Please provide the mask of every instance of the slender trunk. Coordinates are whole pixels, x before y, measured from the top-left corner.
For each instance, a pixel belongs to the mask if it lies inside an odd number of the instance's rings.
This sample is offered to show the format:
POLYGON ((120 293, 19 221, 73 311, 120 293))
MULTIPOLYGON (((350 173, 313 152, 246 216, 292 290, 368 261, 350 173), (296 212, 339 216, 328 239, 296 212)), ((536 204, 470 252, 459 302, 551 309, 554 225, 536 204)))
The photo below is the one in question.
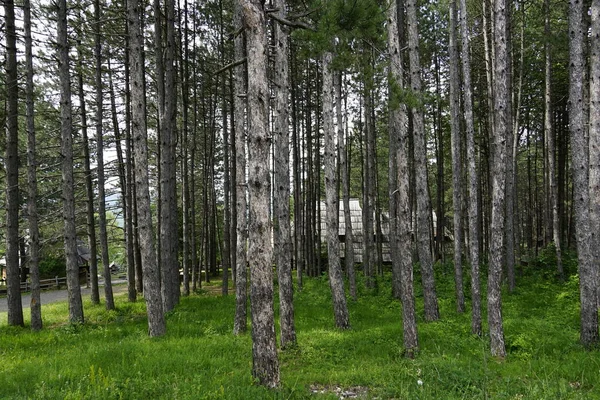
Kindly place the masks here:
POLYGON ((456 0, 450 1, 449 20, 449 51, 450 69, 449 84, 450 88, 451 132, 451 140, 453 195, 453 204, 454 214, 453 218, 454 228, 454 264, 455 276, 456 308, 458 313, 463 313, 465 310, 465 302, 463 284, 462 257, 463 234, 462 223, 462 164, 463 166, 461 148, 462 134, 460 128, 460 96, 459 59, 456 17, 457 19, 456 4, 456 0))
MULTIPOLYGON (((391 224, 390 229, 394 226, 396 231, 392 238, 396 242, 394 246, 397 250, 399 255, 398 259, 400 272, 403 328, 403 342, 405 350, 405 355, 409 358, 414 358, 418 349, 418 341, 413 280, 412 247, 410 220, 409 188, 408 147, 407 112, 406 105, 402 103, 396 105, 392 96, 390 96, 390 111, 389 118, 390 142, 392 138, 396 141, 393 147, 397 153, 395 157, 397 165, 396 170, 389 172, 396 174, 395 206, 396 210, 396 219, 395 224, 391 224)), ((399 37, 399 33, 402 29, 398 22, 398 14, 397 7, 399 2, 392 1, 387 11, 388 49, 391 59, 390 71, 391 75, 390 93, 392 94, 404 88, 403 69, 403 63, 399 37)))
POLYGON ((599 343, 598 312, 598 230, 600 226, 600 200, 597 193, 600 188, 600 139, 599 135, 600 123, 600 92, 599 87, 600 67, 598 59, 600 51, 600 5, 598 0, 593 0, 592 7, 590 60, 589 105, 589 149, 585 131, 587 126, 585 97, 584 93, 585 61, 583 46, 588 30, 583 22, 584 16, 583 2, 570 1, 569 21, 570 43, 570 75, 569 113, 570 117, 573 178, 573 186, 575 206, 575 220, 579 268, 581 312, 581 326, 580 339, 583 345, 589 348, 599 343))
MULTIPOLYGON (((221 81, 222 113, 223 143, 224 161, 224 180, 223 184, 224 198, 223 223, 222 281, 222 295, 228 295, 229 285, 229 271, 231 264, 231 219, 230 180, 231 176, 230 159, 230 135, 228 127, 228 114, 226 84, 226 80, 224 76, 221 81)), ((219 0, 220 14, 220 26, 219 35, 221 51, 221 64, 225 65, 225 47, 224 34, 223 11, 223 1, 219 0)))
POLYGON ((40 238, 38 220, 37 197, 38 191, 37 187, 36 166, 36 141, 34 101, 33 62, 31 27, 31 5, 30 0, 24 0, 24 10, 23 19, 24 17, 26 68, 26 86, 25 90, 26 98, 26 125, 28 142, 27 143, 27 161, 28 201, 27 205, 28 215, 29 237, 29 271, 31 282, 31 300, 30 304, 31 322, 31 330, 36 331, 42 329, 43 322, 42 321, 41 306, 39 262, 40 258, 40 238))
POLYGON ((83 323, 84 318, 79 277, 75 215, 74 183, 73 172, 73 148, 72 125, 71 82, 69 67, 69 49, 67 29, 67 7, 66 0, 58 0, 58 29, 57 34, 59 65, 59 74, 61 89, 60 107, 61 111, 61 139, 62 173, 63 214, 64 222, 64 238, 69 309, 69 319, 71 323, 83 323))
POLYGON ((137 0, 128 0, 128 23, 130 35, 130 67, 132 75, 132 136, 134 147, 136 205, 137 203, 137 220, 139 232, 139 246, 141 250, 143 277, 143 289, 147 309, 149 332, 150 337, 165 335, 166 327, 160 291, 160 274, 157 262, 155 248, 155 239, 153 235, 148 173, 148 153, 145 111, 146 109, 143 58, 143 34, 141 28, 141 18, 144 12, 143 5, 137 0))
POLYGON ((128 300, 134 303, 137 299, 135 253, 134 240, 134 229, 133 218, 134 214, 133 177, 133 166, 131 134, 131 105, 130 68, 130 47, 129 26, 126 22, 125 27, 125 114, 125 156, 127 161, 125 164, 126 175, 125 204, 126 211, 125 216, 125 224, 127 263, 128 300))
MULTIPOLYGON (((434 321, 440 318, 436 292, 430 242, 431 238, 431 205, 428 190, 426 141, 423 116, 420 105, 413 107, 411 111, 413 116, 414 154, 415 170, 417 214, 416 234, 417 250, 420 263, 425 307, 425 320, 434 321)), ((421 69, 419 57, 419 43, 416 4, 416 0, 408 0, 406 4, 408 35, 408 41, 410 65, 410 83, 411 89, 418 97, 422 96, 421 77, 421 69)))
POLYGON ((505 256, 504 241, 504 235, 506 196, 505 192, 506 182, 506 145, 511 125, 508 108, 509 104, 507 48, 507 7, 506 0, 494 0, 494 45, 496 58, 494 65, 494 134, 492 168, 492 213, 490 247, 490 257, 488 279, 488 323, 490 332, 491 348, 492 355, 501 358, 506 356, 503 327, 501 301, 502 264, 505 256))
POLYGON ((357 298, 354 253, 354 242, 350 204, 350 165, 347 146, 348 146, 345 136, 345 131, 343 123, 342 102, 342 74, 340 71, 335 82, 336 100, 336 111, 337 115, 339 151, 340 159, 339 164, 343 197, 344 231, 345 255, 344 253, 346 272, 348 277, 349 293, 352 299, 356 302, 357 298))
POLYGON ((481 233, 479 225, 480 213, 479 203, 480 199, 479 192, 479 176, 477 170, 477 166, 473 112, 473 107, 471 81, 470 49, 467 22, 467 11, 466 0, 459 0, 460 13, 459 21, 461 41, 462 42, 461 55, 463 79, 464 114, 466 133, 467 165, 469 178, 469 246, 469 251, 471 267, 471 291, 472 315, 471 332, 478 336, 482 336, 481 294, 480 283, 480 253, 481 233))
POLYGON ((78 77, 78 92, 83 153, 84 153, 84 167, 86 195, 86 211, 87 223, 88 243, 90 251, 89 272, 91 287, 91 300, 93 304, 99 304, 100 300, 98 278, 98 268, 97 246, 95 214, 94 202, 95 198, 91 165, 90 149, 88 135, 87 113, 83 77, 83 58, 81 42, 81 38, 79 38, 77 47, 78 59, 77 61, 79 70, 78 77))
POLYGON ((552 50, 550 38, 551 33, 550 6, 550 0, 544 0, 545 14, 544 28, 546 40, 545 41, 545 66, 544 127, 546 142, 547 159, 551 208, 552 212, 553 238, 556 250, 557 266, 557 273, 560 281, 564 282, 565 279, 562 261, 561 236, 561 232, 557 196, 556 172, 555 163, 555 135, 553 123, 552 90, 552 59, 551 54, 552 50))
POLYGON ((94 0, 94 6, 95 22, 94 26, 95 30, 95 46, 94 50, 95 56, 96 115, 96 128, 97 156, 98 200, 99 228, 101 255, 103 266, 105 283, 104 287, 105 297, 105 305, 107 310, 114 310, 114 302, 109 261, 107 232, 106 223, 106 207, 105 202, 106 198, 105 191, 103 130, 103 104, 102 81, 101 37, 100 31, 101 17, 100 0, 94 0))
MULTIPOLYGON (((279 314, 280 322, 280 341, 282 349, 296 343, 296 336, 294 318, 292 268, 291 258, 292 250, 290 219, 290 210, 289 131, 289 68, 288 55, 289 51, 287 27, 276 23, 274 29, 274 35, 276 51, 275 56, 275 95, 274 148, 275 190, 274 207, 276 226, 275 259, 278 277, 280 310, 279 314)), ((287 4, 286 0, 280 0, 274 6, 279 9, 278 16, 285 19, 286 15, 287 4)))
POLYGON ((340 262, 339 245, 339 220, 336 163, 336 156, 337 152, 335 135, 333 109, 333 73, 331 69, 332 56, 331 52, 326 52, 323 57, 323 76, 322 95, 323 121, 325 145, 324 153, 325 169, 326 213, 327 240, 329 277, 336 325, 339 329, 350 329, 349 317, 340 262))
MULTIPOLYGON (((235 185, 237 218, 235 222, 237 234, 236 253, 236 308, 234 322, 234 334, 240 334, 246 332, 247 328, 247 239, 248 235, 247 226, 247 193, 246 170, 246 100, 247 82, 246 67, 242 64, 235 67, 234 72, 235 86, 234 110, 235 152, 235 168, 237 172, 235 185)), ((241 33, 234 38, 234 60, 241 60, 245 55, 245 35, 241 33)), ((242 27, 242 5, 239 1, 235 4, 234 23, 236 27, 242 27)))

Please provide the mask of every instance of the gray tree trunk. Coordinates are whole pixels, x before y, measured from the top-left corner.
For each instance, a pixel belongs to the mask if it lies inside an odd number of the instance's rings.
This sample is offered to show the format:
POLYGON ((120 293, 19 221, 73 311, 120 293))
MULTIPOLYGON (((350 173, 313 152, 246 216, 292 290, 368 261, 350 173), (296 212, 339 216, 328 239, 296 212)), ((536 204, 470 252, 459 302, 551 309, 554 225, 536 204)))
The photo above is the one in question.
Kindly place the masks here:
MULTIPOLYGON (((593 346, 599 342, 598 317, 597 286, 597 277, 593 260, 594 254, 592 239, 592 229, 595 228, 590 220, 591 215, 589 190, 594 184, 596 171, 589 156, 593 147, 589 147, 585 132, 587 121, 585 113, 584 79, 585 75, 584 39, 587 35, 587 29, 583 24, 584 14, 583 1, 569 1, 569 34, 570 38, 569 61, 569 121, 571 140, 573 179, 573 195, 579 270, 581 313, 581 326, 580 339, 583 345, 587 347, 593 346)), ((597 103, 592 103, 597 97, 597 90, 590 99, 590 107, 597 110, 595 116, 590 112, 590 146, 596 146, 598 121, 597 103)), ((592 35, 598 32, 598 6, 592 12, 592 35)), ((591 72, 590 89, 597 75, 597 66, 593 63, 591 72)), ((594 41, 591 50, 592 58, 598 57, 596 44, 594 41)), ((598 5, 596 0, 593 5, 598 5)))
POLYGON ((149 192, 147 131, 146 129, 144 71, 143 55, 144 43, 141 27, 141 17, 144 12, 143 5, 137 0, 129 0, 127 8, 130 37, 130 56, 132 111, 132 137, 134 146, 135 182, 139 244, 141 250, 143 277, 143 290, 147 308, 149 335, 153 337, 165 335, 166 327, 160 289, 160 276, 156 257, 149 192))
POLYGON ((69 322, 74 323, 84 323, 83 307, 80 288, 75 217, 75 209, 73 167, 72 109, 71 98, 71 83, 69 63, 69 48, 67 32, 67 7, 66 0, 58 0, 57 39, 59 65, 59 76, 61 88, 60 108, 61 112, 61 144, 62 166, 62 184, 65 252, 69 309, 69 322))
POLYGON ((413 277, 411 227, 410 217, 409 192, 408 143, 408 117, 405 103, 396 103, 392 96, 397 91, 404 88, 403 69, 403 63, 399 38, 398 10, 396 1, 392 1, 387 11, 388 49, 391 58, 390 71, 390 112, 389 116, 390 142, 393 138, 396 142, 393 146, 396 152, 396 170, 389 172, 397 175, 395 180, 397 187, 394 193, 396 214, 396 221, 390 224, 390 229, 395 226, 395 234, 390 237, 396 242, 393 246, 397 249, 400 274, 403 321, 403 341, 406 357, 413 358, 418 350, 418 341, 415 305, 413 277))
POLYGON ((504 243, 505 235, 504 229, 505 223, 506 189, 506 142, 512 125, 509 119, 508 64, 507 59, 506 0, 494 0, 494 19, 495 23, 494 38, 495 57, 494 70, 494 131, 492 147, 493 154, 492 163, 492 214, 490 244, 490 257, 488 279, 488 321, 492 355, 501 358, 506 357, 503 328, 501 301, 502 266, 505 253, 504 243))
POLYGON ((267 41, 264 3, 259 0, 241 0, 242 16, 247 38, 247 56, 248 76, 252 77, 248 82, 248 148, 249 234, 248 261, 250 265, 253 357, 252 375, 262 385, 273 388, 280 385, 274 318, 273 299, 273 277, 272 264, 271 225, 269 216, 270 178, 269 164, 270 142, 268 123, 268 113, 269 93, 267 79, 267 41))
POLYGON ((6 270, 8 316, 8 324, 20 326, 24 325, 20 285, 19 260, 19 196, 18 177, 19 173, 18 136, 18 81, 16 35, 14 1, 9 0, 4 3, 6 38, 6 60, 5 64, 6 82, 6 148, 5 152, 6 180, 6 270))
POLYGON ((95 30, 95 74, 96 96, 96 126, 97 158, 98 198, 99 228, 101 255, 104 271, 104 275, 105 283, 104 287, 105 297, 105 306, 107 310, 115 309, 112 287, 108 249, 108 243, 106 223, 106 204, 104 166, 103 115, 102 69, 101 40, 101 6, 99 0, 94 0, 95 30))
MULTIPOLYGON (((174 64, 175 48, 175 13, 173 0, 164 0, 165 23, 164 46, 163 41, 162 17, 156 19, 155 28, 157 67, 160 139, 160 225, 159 223, 161 287, 164 311, 171 311, 179 301, 180 293, 178 251, 178 234, 176 183, 175 153, 176 135, 176 98, 175 77, 176 73, 174 64)), ((163 11, 159 0, 155 0, 155 16, 163 11)))
POLYGON ((350 329, 349 317, 340 262, 339 241, 339 226, 338 193, 336 158, 337 153, 333 111, 333 93, 334 89, 333 80, 333 72, 331 68, 332 56, 331 52, 326 52, 323 56, 323 65, 322 70, 323 76, 322 93, 324 143, 324 156, 326 203, 326 220, 329 280, 332 293, 333 306, 336 326, 340 329, 350 329))
MULTIPOLYGON (((431 248, 431 205, 428 190, 426 142, 423 116, 420 105, 413 107, 411 111, 413 116, 414 154, 416 189, 417 216, 416 233, 417 252, 420 261, 424 300, 425 316, 426 321, 434 321, 440 318, 436 293, 431 248)), ((407 0, 406 5, 406 13, 408 32, 408 38, 410 73, 410 86, 413 93, 420 99, 422 95, 421 76, 420 78, 421 69, 419 57, 419 44, 416 0, 407 0)))
POLYGON ((42 321, 40 291, 40 275, 39 270, 40 248, 40 240, 38 219, 37 198, 38 193, 36 171, 36 141, 34 99, 33 64, 31 27, 31 4, 29 0, 24 0, 23 7, 26 65, 26 85, 25 89, 26 99, 26 125, 28 141, 27 146, 27 164, 28 198, 27 208, 28 212, 29 240, 29 271, 31 282, 31 300, 30 304, 31 324, 31 329, 35 331, 42 329, 42 321))
MULTIPOLYGON (((600 194, 600 82, 600 1, 593 0, 591 8, 592 15, 591 22, 590 73, 590 106, 589 113, 590 117, 589 128, 589 152, 590 158, 589 162, 590 166, 589 184, 590 196, 590 219, 592 248, 593 250, 592 259, 594 262, 592 273, 594 273, 593 280, 595 287, 591 289, 596 291, 597 307, 600 307, 600 194)), ((596 319, 595 344, 599 341, 598 334, 598 323, 596 319)))
POLYGON ((460 89, 459 56, 457 34, 457 25, 456 21, 457 15, 456 0, 451 0, 449 8, 449 51, 450 73, 449 77, 451 121, 450 120, 451 132, 451 140, 453 195, 453 209, 454 213, 453 217, 454 231, 454 264, 455 276, 456 308, 458 313, 465 312, 465 302, 463 284, 462 257, 463 236, 462 217, 463 200, 462 197, 462 177, 463 173, 462 168, 462 154, 461 149, 462 135, 460 127, 460 89))
MULTIPOLYGON (((91 300, 93 304, 99 304, 100 300, 98 280, 97 240, 96 236, 95 219, 95 210, 94 205, 95 195, 93 185, 93 177, 91 167, 91 161, 89 141, 88 136, 87 113, 83 77, 83 51, 80 37, 77 42, 78 46, 77 50, 78 58, 77 62, 79 70, 78 74, 78 93, 83 152, 84 154, 84 164, 86 197, 86 218, 87 224, 88 244, 90 251, 89 271, 91 290, 91 300)), ((83 23, 82 19, 79 20, 83 23)))
POLYGON ((480 289, 480 255, 481 233, 479 227, 480 212, 479 207, 479 176, 477 170, 477 165, 473 116, 473 107, 471 81, 471 71, 469 37, 467 22, 467 11, 466 0, 460 0, 459 26, 462 45, 461 54, 463 81, 464 115, 466 131, 466 142, 469 183, 469 213, 469 251, 471 267, 471 291, 472 315, 471 332, 478 336, 482 336, 481 294, 480 289))
POLYGON ((349 165, 347 143, 345 139, 345 131, 343 123, 342 102, 342 74, 340 71, 335 82, 336 100, 336 107, 338 130, 339 156, 339 165, 343 198, 343 204, 345 228, 345 264, 349 287, 349 293, 352 299, 356 302, 357 296, 354 251, 354 236, 352 226, 350 203, 350 170, 349 165))
MULTIPOLYGON (((276 22, 274 29, 275 50, 275 64, 274 73, 275 85, 274 150, 274 167, 275 193, 274 204, 276 237, 275 246, 275 255, 278 277, 280 310, 279 314, 280 322, 280 341, 282 349, 296 343, 296 336, 294 318, 292 268, 291 258, 292 250, 290 215, 290 165, 289 130, 289 61, 288 28, 276 22)), ((274 5, 279 11, 277 15, 281 18, 286 19, 287 1, 279 0, 274 5)))
MULTIPOLYGON (((234 107, 235 153, 235 168, 237 172, 235 185, 236 195, 236 229, 237 233, 236 254, 236 275, 235 279, 236 289, 236 308, 234 320, 234 334, 237 335, 246 332, 247 328, 247 239, 248 235, 247 226, 247 193, 246 170, 246 98, 245 94, 247 90, 246 69, 244 65, 237 65, 234 70, 235 87, 234 107)), ((244 34, 240 33, 234 37, 234 56, 237 61, 245 57, 244 34)), ((240 1, 235 2, 234 22, 236 29, 242 28, 242 5, 240 1)))
POLYGON ((555 136, 553 122, 552 91, 552 59, 551 55, 552 51, 552 47, 550 42, 551 28, 551 22, 550 18, 551 10, 549 0, 544 0, 545 19, 544 23, 545 39, 545 84, 544 107, 544 134, 546 141, 547 163, 547 168, 549 183, 549 192, 550 206, 552 214, 553 238, 554 244, 556 248, 557 270, 558 277, 561 282, 565 281, 564 270, 562 260, 561 237, 561 232, 557 196, 556 170, 555 163, 555 136))

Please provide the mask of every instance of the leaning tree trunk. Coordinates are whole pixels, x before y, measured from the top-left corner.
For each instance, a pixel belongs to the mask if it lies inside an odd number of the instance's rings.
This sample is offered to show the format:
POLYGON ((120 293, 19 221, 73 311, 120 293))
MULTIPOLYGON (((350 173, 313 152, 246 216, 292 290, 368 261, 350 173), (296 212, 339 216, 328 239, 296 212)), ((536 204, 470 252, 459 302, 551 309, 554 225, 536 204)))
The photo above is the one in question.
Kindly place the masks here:
POLYGON ((250 265, 251 283, 251 298, 253 361, 252 375, 262 385, 269 387, 278 387, 280 383, 275 331, 273 301, 273 285, 271 227, 269 216, 270 178, 269 164, 270 140, 268 126, 268 110, 269 94, 267 78, 267 42, 264 3, 259 0, 241 0, 242 16, 247 38, 247 62, 249 79, 247 92, 249 124, 248 135, 249 240, 248 253, 248 261, 250 265))
POLYGON ((456 0, 451 0, 449 10, 449 50, 450 74, 449 78, 451 119, 450 123, 451 129, 451 140, 453 195, 453 206, 454 214, 453 218, 454 228, 454 264, 455 276, 456 308, 458 313, 463 313, 465 310, 465 304, 463 284, 462 259, 463 232, 462 225, 463 218, 462 213, 463 206, 462 193, 462 156, 461 147, 462 135, 460 127, 460 99, 459 56, 457 38, 457 28, 456 20, 457 16, 456 7, 456 0))
POLYGON ((61 88, 60 108, 61 112, 61 154, 63 158, 62 163, 62 189, 63 203, 64 235, 69 311, 69 320, 73 323, 83 323, 84 318, 79 277, 75 215, 73 160, 72 116, 71 93, 71 82, 69 66, 69 48, 67 32, 67 7, 66 0, 58 0, 58 26, 57 35, 59 66, 59 76, 61 88))
MULTIPOLYGON (((292 248, 290 218, 290 173, 289 166, 290 162, 289 135, 289 96, 288 27, 276 22, 274 29, 274 38, 276 46, 275 61, 275 103, 274 140, 275 144, 274 155, 274 170, 275 189, 274 208, 276 224, 275 258, 277 267, 279 289, 280 317, 280 341, 282 349, 296 343, 296 335, 294 321, 292 267, 291 260, 292 248)), ((279 9, 277 16, 286 20, 287 1, 279 0, 274 6, 279 9)))
POLYGON ((508 101, 509 93, 508 88, 507 37, 506 22, 507 12, 506 0, 494 0, 494 19, 495 23, 494 38, 495 58, 494 71, 494 124, 492 170, 492 214, 490 244, 490 257, 488 279, 488 321, 492 355, 503 359, 506 355, 503 327, 501 304, 501 291, 502 267, 504 256, 504 234, 506 194, 506 143, 511 125, 509 118, 508 101))
POLYGON ((481 294, 480 289, 480 250, 481 236, 479 222, 480 214, 479 203, 480 199, 479 188, 479 178, 477 167, 473 113, 473 107, 471 81, 470 48, 467 21, 467 11, 466 0, 460 0, 460 15, 459 19, 461 42, 462 42, 461 55, 463 79, 464 115, 466 131, 466 143, 469 184, 469 213, 469 251, 471 267, 471 291, 472 315, 471 332, 478 336, 482 336, 481 294))
MULTIPOLYGON (((417 251, 421 268, 425 313, 425 319, 432 322, 440 318, 436 292, 430 242, 431 238, 431 207, 428 190, 426 142, 423 116, 420 106, 413 106, 412 110, 413 120, 414 154, 416 189, 417 216, 416 233, 417 251)), ((419 57, 419 45, 416 0, 407 0, 406 5, 406 10, 408 33, 408 40, 410 67, 410 83, 411 89, 415 95, 422 96, 421 76, 421 69, 419 57)))
POLYGON ((143 291, 146 302, 149 331, 149 335, 153 337, 165 335, 166 327, 160 289, 160 275, 157 263, 150 202, 148 170, 148 155, 146 121, 145 111, 146 107, 145 97, 143 53, 143 34, 141 28, 141 19, 144 9, 138 0, 129 0, 127 8, 130 37, 130 66, 132 83, 131 92, 133 102, 131 111, 132 121, 132 137, 134 146, 135 178, 135 184, 137 211, 137 219, 139 234, 139 245, 141 249, 143 280, 143 291))
POLYGON ((413 359, 418 349, 418 341, 413 280, 412 249, 410 221, 408 150, 408 119, 406 105, 402 103, 396 104, 397 99, 393 99, 392 94, 397 96, 404 87, 403 72, 403 63, 399 38, 399 32, 400 26, 398 22, 397 1, 392 1, 387 11, 388 49, 391 58, 390 71, 390 97, 389 104, 390 110, 389 117, 390 141, 394 140, 396 143, 392 146, 396 151, 396 170, 389 173, 396 174, 395 207, 396 222, 390 221, 390 228, 395 227, 396 233, 390 237, 395 242, 394 246, 399 255, 398 259, 401 284, 400 292, 403 308, 403 342, 406 356, 413 359))
POLYGON ((333 109, 333 73, 331 69, 332 57, 331 52, 326 52, 323 57, 323 65, 322 70, 323 74, 322 95, 324 139, 325 143, 324 147, 326 204, 326 221, 329 277, 336 326, 340 329, 350 329, 349 317, 340 262, 339 245, 339 226, 338 193, 336 158, 337 153, 335 135, 333 109))

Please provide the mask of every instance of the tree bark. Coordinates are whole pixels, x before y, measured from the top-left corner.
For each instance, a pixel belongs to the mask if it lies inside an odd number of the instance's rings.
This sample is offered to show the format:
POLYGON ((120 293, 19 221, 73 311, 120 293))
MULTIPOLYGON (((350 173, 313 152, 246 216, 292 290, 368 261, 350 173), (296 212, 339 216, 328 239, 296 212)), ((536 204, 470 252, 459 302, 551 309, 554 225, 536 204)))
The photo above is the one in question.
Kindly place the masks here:
POLYGON ((69 47, 67 33, 67 7, 66 0, 58 0, 58 21, 57 38, 59 65, 59 76, 61 88, 60 108, 61 112, 61 139, 62 173, 63 214, 64 222, 64 240, 66 264, 69 311, 69 322, 74 323, 84 323, 83 307, 79 282, 79 273, 75 216, 74 182, 73 175, 73 149, 72 126, 71 81, 69 63, 69 47))
POLYGON ((278 361, 276 347, 273 301, 273 284, 271 230, 268 207, 270 192, 269 157, 271 140, 268 128, 268 111, 269 93, 267 79, 267 42, 264 4, 259 0, 241 0, 242 16, 247 38, 247 57, 248 75, 252 77, 248 82, 248 114, 249 118, 248 141, 249 235, 248 260, 250 264, 253 356, 253 376, 262 385, 273 388, 280 385, 278 361))
POLYGON ((545 19, 544 24, 545 38, 545 84, 544 107, 544 133, 546 141, 547 163, 548 168, 550 208, 552 213, 553 239, 556 250, 557 268, 558 279, 563 283, 565 279, 562 259, 561 232, 558 205, 557 192, 555 158, 555 136, 553 120, 552 93, 552 84, 551 80, 552 76, 552 49, 550 37, 551 33, 551 22, 550 17, 551 9, 549 0, 544 0, 545 19))
POLYGON ((501 358, 506 356, 502 318, 501 295, 502 266, 505 254, 504 243, 505 210, 506 202, 505 192, 506 182, 506 145, 511 123, 509 119, 508 100, 509 95, 508 88, 507 36, 506 25, 507 9, 506 0, 494 0, 494 19, 495 23, 494 38, 495 57, 494 70, 494 131, 492 148, 493 152, 492 165, 492 213, 490 247, 490 257, 488 279, 488 322, 490 334, 492 355, 501 358))
POLYGON ((175 154, 176 132, 176 103, 175 77, 176 73, 174 64, 175 46, 175 21, 174 0, 164 0, 165 24, 166 28, 163 42, 162 18, 158 17, 162 10, 160 0, 155 0, 155 14, 156 20, 155 27, 158 91, 160 142, 160 168, 159 173, 160 187, 160 253, 161 288, 164 312, 171 311, 179 301, 180 293, 178 251, 178 234, 177 211, 175 154))
POLYGON ((593 0, 591 10, 591 28, 589 100, 589 125, 585 113, 587 107, 584 94, 585 60, 583 53, 584 39, 587 35, 588 29, 583 23, 585 10, 581 1, 570 1, 569 20, 570 44, 570 84, 569 107, 573 176, 573 196, 575 204, 575 221, 579 268, 581 313, 581 325, 580 340, 585 347, 591 348, 599 343, 598 310, 598 254, 600 219, 600 200, 597 193, 600 188, 600 140, 599 136, 600 120, 600 96, 599 92, 600 70, 598 58, 600 54, 600 5, 598 0, 593 0), (589 127, 589 149, 585 132, 587 126, 589 127))
POLYGON ((146 107, 145 96, 143 55, 143 36, 141 28, 141 19, 144 9, 138 0, 128 0, 127 8, 130 37, 130 66, 132 82, 131 93, 133 102, 132 107, 132 137, 134 146, 135 182, 139 244, 141 251, 143 274, 143 289, 147 309, 149 332, 150 337, 161 336, 166 332, 166 327, 160 289, 160 275, 157 263, 154 236, 153 232, 148 179, 148 153, 145 111, 146 107))
POLYGON ((460 111, 460 92, 459 59, 456 18, 457 18, 456 0, 451 0, 449 7, 449 51, 450 73, 449 77, 451 121, 450 120, 451 132, 451 140, 453 195, 453 200, 454 248, 455 292, 456 298, 456 308, 458 313, 463 313, 465 310, 465 304, 463 284, 462 257, 463 235, 462 223, 463 219, 462 214, 462 173, 462 155, 461 148, 462 136, 459 117, 460 111))
POLYGON ((480 200, 475 141, 475 135, 473 119, 473 106, 471 82, 471 70, 469 36, 467 22, 467 9, 466 0, 459 0, 460 13, 459 21, 461 41, 461 55, 463 80, 464 115, 466 131, 466 142, 469 184, 469 251, 471 267, 471 291, 472 315, 471 332, 478 336, 482 336, 481 296, 480 287, 480 257, 481 233, 479 225, 480 213, 479 204, 480 200))
MULTIPOLYGON (((426 143, 423 115, 421 109, 421 105, 412 106, 414 145, 414 152, 417 212, 416 237, 418 257, 420 262, 424 297, 425 317, 426 321, 434 321, 440 318, 436 292, 430 242, 431 242, 431 207, 428 189, 426 143)), ((413 92, 420 100, 422 95, 421 79, 420 75, 421 71, 419 56, 419 45, 416 0, 407 0, 406 7, 410 71, 410 85, 413 92)))
MULTIPOLYGON (((245 65, 239 65, 234 68, 235 89, 234 104, 234 122, 236 155, 235 159, 236 179, 235 185, 237 218, 236 223, 237 238, 236 249, 236 306, 233 331, 236 336, 247 331, 247 240, 248 236, 247 225, 247 193, 246 170, 246 100, 247 82, 245 65)), ((234 37, 234 59, 242 59, 245 55, 244 33, 240 33, 234 37)), ((234 24, 236 29, 243 28, 241 2, 235 1, 234 24)))
POLYGON ((330 51, 323 54, 323 75, 322 96, 324 141, 326 208, 326 221, 328 258, 329 280, 332 293, 333 306, 336 326, 340 329, 350 329, 349 317, 340 262, 339 245, 339 226, 338 193, 336 158, 337 152, 335 134, 333 110, 333 73, 331 66, 333 57, 330 51))
POLYGON ((339 72, 335 83, 336 99, 336 107, 338 130, 338 137, 340 161, 339 162, 343 201, 343 210, 345 226, 344 238, 345 246, 345 265, 348 278, 349 290, 350 297, 355 301, 357 300, 357 295, 354 252, 354 234, 352 224, 350 205, 350 161, 348 155, 348 142, 345 137, 345 131, 343 123, 342 102, 342 73, 339 72))
POLYGON ((19 196, 18 177, 19 173, 18 136, 18 81, 16 35, 15 18, 15 6, 13 0, 9 0, 4 3, 6 38, 6 60, 5 64, 6 84, 6 146, 5 155, 6 177, 6 271, 8 318, 8 325, 19 326, 24 325, 22 303, 20 289, 19 256, 19 196))
MULTIPOLYGON (((292 249, 290 218, 290 173, 289 166, 290 162, 289 135, 289 61, 288 28, 279 23, 275 23, 274 31, 275 49, 275 66, 274 77, 275 81, 274 152, 274 166, 275 196, 274 201, 275 225, 275 261, 277 266, 280 310, 279 314, 280 322, 280 339, 281 347, 285 348, 295 344, 296 337, 294 318, 292 269, 291 257, 292 249)), ((286 19, 287 1, 279 0, 274 5, 279 11, 277 15, 281 18, 286 19)))
POLYGON ((104 166, 103 115, 102 71, 101 38, 101 9, 100 0, 94 0, 94 7, 95 25, 94 23, 95 43, 94 49, 95 59, 96 113, 96 130, 97 154, 98 202, 99 228, 101 255, 103 266, 105 283, 104 287, 105 297, 105 306, 107 310, 115 309, 112 287, 108 249, 108 243, 106 223, 106 204, 104 166))
POLYGON ((392 147, 396 152, 396 170, 389 172, 397 175, 395 180, 397 187, 394 193, 396 216, 396 222, 390 221, 390 229, 395 228, 395 233, 390 238, 395 241, 394 246, 398 253, 398 268, 400 272, 403 321, 403 342, 405 350, 405 355, 409 358, 413 358, 418 350, 418 341, 413 280, 412 249, 410 222, 409 188, 408 147, 408 131, 407 127, 408 117, 405 103, 396 103, 397 99, 394 99, 393 95, 398 96, 398 91, 404 89, 403 64, 399 37, 398 10, 398 1, 392 1, 387 11, 388 49, 391 58, 390 69, 390 95, 388 107, 390 108, 389 118, 390 140, 396 142, 392 147))
POLYGON ((31 5, 30 0, 24 0, 23 7, 26 65, 26 85, 25 89, 26 105, 27 154, 28 204, 27 202, 29 234, 29 271, 31 282, 31 300, 30 304, 31 322, 31 330, 36 331, 41 330, 43 325, 41 309, 40 278, 39 268, 40 250, 39 218, 37 206, 37 197, 38 193, 37 184, 36 138, 34 102, 33 62, 31 25, 31 5))

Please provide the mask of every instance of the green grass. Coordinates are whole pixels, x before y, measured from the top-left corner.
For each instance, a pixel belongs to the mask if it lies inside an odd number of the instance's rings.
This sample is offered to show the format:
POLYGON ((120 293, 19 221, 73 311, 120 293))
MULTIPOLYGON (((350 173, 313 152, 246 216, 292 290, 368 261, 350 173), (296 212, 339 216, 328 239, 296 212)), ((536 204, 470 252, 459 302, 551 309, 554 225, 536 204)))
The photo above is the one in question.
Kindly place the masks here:
POLYGON ((576 276, 562 286, 539 276, 521 278, 517 293, 504 296, 503 311, 508 358, 502 361, 491 358, 487 339, 470 335, 470 314, 455 314, 451 268, 438 266, 438 290, 442 320, 432 323, 423 323, 421 294, 417 291, 420 351, 415 361, 403 358, 401 305, 389 296, 389 279, 380 280, 376 291, 367 291, 362 287, 359 302, 349 302, 352 330, 342 332, 334 329, 328 282, 324 278, 306 279, 303 292, 296 292, 295 303, 298 346, 280 353, 282 388, 272 392, 254 384, 251 375, 251 339, 249 334, 236 337, 231 335, 235 298, 210 295, 208 290, 185 299, 168 317, 168 334, 162 338, 148 339, 143 302, 129 304, 124 295, 116 296, 117 310, 109 312, 85 302, 86 322, 83 326, 65 323, 68 312, 65 302, 43 306, 45 330, 35 334, 24 328, 6 327, 6 314, 0 314, 0 399, 271 399, 336 398, 331 388, 360 388, 365 398, 396 399, 600 399, 600 357, 597 351, 587 352, 578 343, 578 289, 576 276), (324 389, 324 394, 311 394, 311 388, 324 389))

